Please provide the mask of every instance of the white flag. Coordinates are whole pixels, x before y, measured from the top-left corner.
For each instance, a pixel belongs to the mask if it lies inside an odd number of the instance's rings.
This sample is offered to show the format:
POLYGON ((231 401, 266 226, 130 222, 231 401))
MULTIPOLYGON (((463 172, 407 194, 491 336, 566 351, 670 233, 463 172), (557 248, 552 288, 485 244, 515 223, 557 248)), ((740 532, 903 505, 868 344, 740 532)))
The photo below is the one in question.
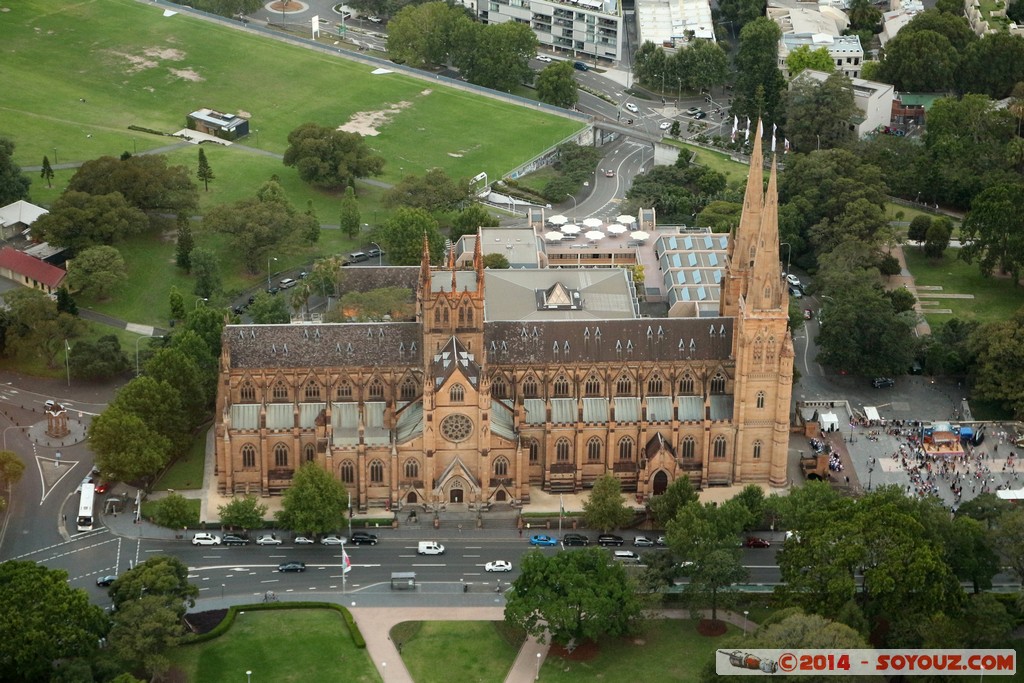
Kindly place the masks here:
POLYGON ((343 574, 347 574, 351 569, 351 562, 350 558, 344 548, 342 546, 343 554, 343 574))
POLYGON ((745 136, 745 142, 749 141, 750 133, 750 121, 749 116, 746 123, 745 136))
POLYGON ((784 154, 789 152, 790 150, 790 144, 789 140, 784 138, 784 154))
POLYGON ((734 115, 734 121, 732 129, 731 138, 731 142, 735 142, 738 131, 738 115, 734 115))
POLYGON ((771 146, 771 152, 775 154, 776 148, 776 136, 777 124, 773 124, 773 130, 771 146))

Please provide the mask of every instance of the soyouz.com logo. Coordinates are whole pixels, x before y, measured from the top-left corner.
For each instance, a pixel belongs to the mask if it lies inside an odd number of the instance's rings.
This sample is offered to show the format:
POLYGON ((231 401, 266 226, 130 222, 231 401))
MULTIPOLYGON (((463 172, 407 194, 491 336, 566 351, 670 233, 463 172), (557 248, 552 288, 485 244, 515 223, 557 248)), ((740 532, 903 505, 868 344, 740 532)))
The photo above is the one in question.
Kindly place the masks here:
POLYGON ((897 674, 988 675, 1014 675, 1016 671, 1016 653, 1013 649, 990 650, 878 650, 866 649, 822 650, 748 649, 744 650, 718 650, 716 654, 716 672, 720 675, 770 675, 774 674, 801 675, 893 675, 897 674))

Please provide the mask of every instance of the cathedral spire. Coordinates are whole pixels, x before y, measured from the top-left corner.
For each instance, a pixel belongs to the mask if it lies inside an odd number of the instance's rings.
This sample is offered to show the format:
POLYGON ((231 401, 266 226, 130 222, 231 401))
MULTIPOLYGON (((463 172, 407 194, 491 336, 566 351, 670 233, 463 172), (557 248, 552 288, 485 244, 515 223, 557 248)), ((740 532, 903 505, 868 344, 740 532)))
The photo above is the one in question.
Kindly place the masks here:
POLYGON ((448 267, 451 273, 451 293, 455 293, 457 289, 456 267, 455 260, 455 252, 454 245, 450 245, 448 253, 448 267))
POLYGON ((474 260, 473 262, 477 277, 477 291, 481 293, 484 276, 484 268, 482 252, 482 228, 478 226, 474 249, 474 260))
POLYGON ((767 191, 764 201, 756 244, 756 252, 751 275, 751 299, 753 310, 788 310, 788 298, 781 268, 779 254, 777 167, 777 159, 773 156, 767 191))
POLYGON ((423 244, 421 260, 420 284, 422 292, 430 292, 431 273, 430 268, 430 252, 428 235, 424 231, 423 240, 423 244))
POLYGON ((754 250, 760 226, 764 192, 762 138, 762 124, 759 119, 751 154, 747 182, 741 218, 735 237, 736 246, 733 252, 733 265, 735 269, 742 271, 750 269, 754 256, 754 250))

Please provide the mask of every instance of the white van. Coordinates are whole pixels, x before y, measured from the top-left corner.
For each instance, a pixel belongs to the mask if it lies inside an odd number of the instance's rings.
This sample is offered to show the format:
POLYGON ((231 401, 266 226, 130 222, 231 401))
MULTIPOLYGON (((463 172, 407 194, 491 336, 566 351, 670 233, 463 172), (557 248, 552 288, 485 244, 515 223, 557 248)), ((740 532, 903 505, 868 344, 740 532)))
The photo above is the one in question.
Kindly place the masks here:
POLYGON ((430 541, 420 541, 418 545, 417 553, 421 555, 439 555, 445 553, 445 547, 438 542, 430 541))
POLYGON ((629 563, 640 563, 640 557, 636 552, 625 550, 615 550, 612 557, 616 560, 629 563))

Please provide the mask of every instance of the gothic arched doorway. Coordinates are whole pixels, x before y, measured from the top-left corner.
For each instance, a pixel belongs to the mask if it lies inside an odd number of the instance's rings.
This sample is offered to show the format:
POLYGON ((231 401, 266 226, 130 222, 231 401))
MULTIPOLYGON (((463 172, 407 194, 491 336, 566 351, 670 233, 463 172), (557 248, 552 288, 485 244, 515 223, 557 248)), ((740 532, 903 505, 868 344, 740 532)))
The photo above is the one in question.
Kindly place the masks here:
POLYGON ((410 491, 407 497, 407 502, 411 504, 413 504, 417 503, 418 498, 416 493, 414 492, 416 491, 410 491))
POLYGON ((663 471, 659 471, 653 476, 652 489, 652 495, 660 495, 664 493, 668 486, 668 475, 663 471))
POLYGON ((495 500, 498 502, 504 502, 507 498, 506 493, 504 489, 499 489, 495 494, 495 500))
POLYGON ((449 492, 449 503, 462 503, 464 500, 464 494, 463 490, 460 486, 460 484, 456 483, 451 488, 449 492))

